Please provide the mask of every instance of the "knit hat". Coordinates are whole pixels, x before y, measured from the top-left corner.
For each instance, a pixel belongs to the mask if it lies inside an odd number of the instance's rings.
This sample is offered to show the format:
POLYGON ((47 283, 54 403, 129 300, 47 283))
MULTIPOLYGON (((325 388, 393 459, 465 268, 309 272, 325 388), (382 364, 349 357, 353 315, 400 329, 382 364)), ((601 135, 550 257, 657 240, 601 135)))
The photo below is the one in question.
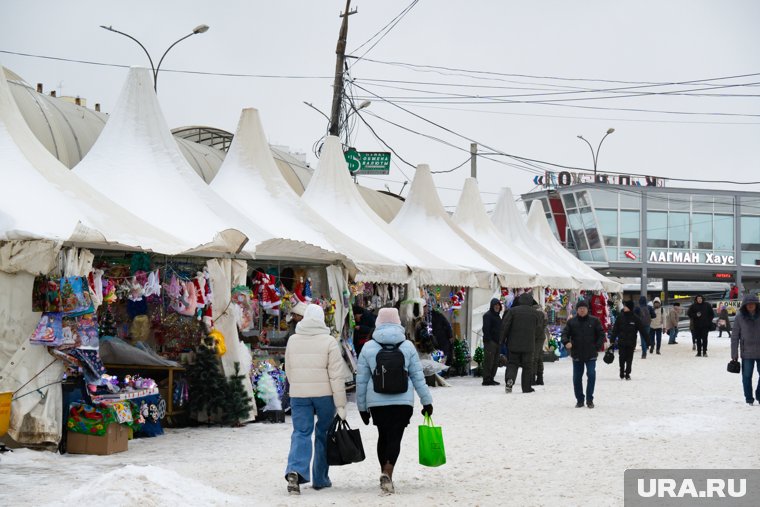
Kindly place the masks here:
POLYGON ((303 317, 305 313, 308 305, 304 303, 299 301, 291 308, 290 312, 293 313, 297 314, 303 317))
POLYGON ((576 309, 578 309, 582 307, 586 307, 588 309, 589 306, 587 301, 583 299, 580 299, 576 304, 576 309))
POLYGON ((623 303, 625 307, 632 311, 634 308, 634 303, 632 300, 628 300, 623 303))
POLYGON ((394 324, 401 325, 401 322, 397 308, 383 308, 379 310, 379 312, 375 324, 377 326, 384 324, 394 324))

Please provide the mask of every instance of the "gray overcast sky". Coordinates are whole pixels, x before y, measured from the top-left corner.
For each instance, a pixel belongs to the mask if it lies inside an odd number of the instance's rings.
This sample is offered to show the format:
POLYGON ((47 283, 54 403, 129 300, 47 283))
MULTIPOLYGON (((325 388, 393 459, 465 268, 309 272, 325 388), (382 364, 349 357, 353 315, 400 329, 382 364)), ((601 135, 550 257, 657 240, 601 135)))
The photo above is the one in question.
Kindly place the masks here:
MULTIPOLYGON (((752 0, 498 1, 421 0, 366 57, 372 59, 523 75, 663 83, 760 73, 760 2, 752 0)), ((134 42, 99 28, 102 23, 134 35, 157 58, 172 42, 202 22, 212 28, 179 44, 165 59, 162 68, 227 73, 330 76, 334 70, 336 42, 344 0, 223 1, 91 1, 3 0, 0 6, 0 50, 129 65, 148 65, 144 54, 134 42)), ((735 95, 760 95, 760 85, 750 85, 691 92, 733 96, 657 95, 539 104, 520 104, 480 100, 472 104, 402 104, 417 114, 504 152, 576 167, 592 168, 590 149, 575 136, 583 133, 595 146, 609 126, 617 131, 605 140, 599 159, 599 170, 638 172, 686 178, 760 180, 760 98, 735 95), (686 115, 579 108, 571 106, 722 113, 756 116, 686 115)), ((159 78, 159 98, 170 127, 201 123, 234 131, 241 108, 258 107, 271 142, 309 153, 325 129, 325 119, 301 103, 306 100, 329 114, 332 79, 275 79, 208 76, 162 72, 159 78)), ((451 95, 516 95, 633 86, 629 84, 485 75, 476 80, 461 72, 447 74, 360 61, 350 69, 358 84, 379 95, 451 102, 451 95), (366 79, 382 79, 499 87, 493 88, 386 83, 366 79), (415 89, 407 91, 384 87, 379 84, 415 89)), ((46 91, 61 85, 60 94, 87 97, 89 106, 100 101, 105 112, 111 110, 126 76, 126 69, 53 61, 0 53, 0 62, 31 83, 44 82, 46 91)), ((375 99, 364 117, 401 156, 412 163, 429 163, 434 171, 450 169, 467 159, 466 153, 404 131, 369 115, 372 113, 469 150, 469 142, 417 119, 389 104, 375 99)), ((393 19, 411 0, 353 0, 359 14, 351 16, 347 49, 353 50, 393 19)), ((485 203, 493 202, 499 187, 511 186, 515 195, 532 189, 533 173, 487 160, 479 160, 479 180, 485 203)), ((760 83, 760 75, 683 86, 637 89, 632 92, 694 90, 716 85, 760 83)), ((468 163, 453 173, 436 175, 436 185, 458 189, 469 174, 468 163)), ((362 177, 362 184, 398 191, 405 177, 395 165, 386 182, 362 177)), ((365 126, 357 125, 354 144, 360 150, 384 149, 365 126)), ((596 92, 511 98, 505 100, 539 100, 601 96, 596 92)), ((455 205, 460 191, 439 190, 445 205, 455 205)), ((411 179, 413 170, 396 159, 403 172, 411 179)), ((760 190, 758 186, 733 188, 760 190)))

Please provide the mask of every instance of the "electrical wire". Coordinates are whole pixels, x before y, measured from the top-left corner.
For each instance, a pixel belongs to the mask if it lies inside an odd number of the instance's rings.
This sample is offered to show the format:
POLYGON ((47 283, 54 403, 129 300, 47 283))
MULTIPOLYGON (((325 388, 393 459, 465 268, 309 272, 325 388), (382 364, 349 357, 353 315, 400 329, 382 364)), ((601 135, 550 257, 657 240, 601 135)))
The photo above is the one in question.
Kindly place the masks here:
POLYGON ((413 0, 413 1, 380 30, 350 53, 355 53, 378 36, 382 32, 384 32, 360 57, 350 56, 356 60, 351 64, 351 68, 362 59, 387 36, 404 17, 412 10, 419 0, 413 0))
POLYGON ((468 158, 463 161, 463 162, 451 169, 438 171, 430 171, 431 174, 435 174, 450 173, 464 166, 467 162, 471 161, 471 158, 468 157, 468 158))

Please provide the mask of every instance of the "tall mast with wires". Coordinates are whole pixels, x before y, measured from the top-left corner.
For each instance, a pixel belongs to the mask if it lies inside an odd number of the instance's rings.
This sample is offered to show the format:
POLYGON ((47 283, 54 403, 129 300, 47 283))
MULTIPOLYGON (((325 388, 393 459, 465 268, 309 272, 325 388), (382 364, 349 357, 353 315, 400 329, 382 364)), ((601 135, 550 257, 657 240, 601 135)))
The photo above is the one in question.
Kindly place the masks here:
POLYGON ((345 12, 341 14, 342 20, 336 51, 336 62, 333 92, 333 96, 329 134, 331 135, 338 136, 340 132, 340 120, 342 104, 344 92, 343 88, 344 84, 343 78, 344 76, 345 54, 347 41, 348 23, 348 17, 358 11, 355 8, 352 12, 350 9, 351 0, 346 0, 345 12))

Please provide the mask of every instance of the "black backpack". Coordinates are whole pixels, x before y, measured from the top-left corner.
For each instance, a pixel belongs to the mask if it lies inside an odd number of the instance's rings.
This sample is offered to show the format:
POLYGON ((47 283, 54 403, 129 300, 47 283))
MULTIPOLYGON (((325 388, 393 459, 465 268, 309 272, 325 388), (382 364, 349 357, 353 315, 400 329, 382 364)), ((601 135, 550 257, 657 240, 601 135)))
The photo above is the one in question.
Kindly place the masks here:
POLYGON ((372 375, 374 392, 384 394, 396 394, 405 393, 408 389, 408 373, 405 368, 405 357, 402 351, 398 350, 400 346, 405 340, 395 344, 385 345, 373 340, 379 344, 381 349, 376 356, 376 366, 372 375))

